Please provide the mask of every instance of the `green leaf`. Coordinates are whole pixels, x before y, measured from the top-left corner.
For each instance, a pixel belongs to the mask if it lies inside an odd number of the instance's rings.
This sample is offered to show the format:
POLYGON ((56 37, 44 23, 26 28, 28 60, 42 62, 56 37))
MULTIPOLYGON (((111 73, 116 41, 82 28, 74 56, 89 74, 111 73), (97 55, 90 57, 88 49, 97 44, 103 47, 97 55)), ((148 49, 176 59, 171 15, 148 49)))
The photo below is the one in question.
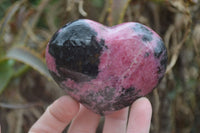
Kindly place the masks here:
POLYGON ((11 80, 13 75, 14 75, 13 64, 14 66, 15 61, 10 59, 11 60, 1 60, 0 63, 0 94, 1 94, 8 84, 10 80, 11 80))
POLYGON ((6 55, 7 58, 16 60, 28 65, 29 66, 31 67, 42 74, 43 75, 49 79, 52 79, 49 73, 46 65, 43 59, 33 51, 32 51, 29 49, 25 47, 21 47, 17 46, 19 47, 14 47, 9 50, 6 55))

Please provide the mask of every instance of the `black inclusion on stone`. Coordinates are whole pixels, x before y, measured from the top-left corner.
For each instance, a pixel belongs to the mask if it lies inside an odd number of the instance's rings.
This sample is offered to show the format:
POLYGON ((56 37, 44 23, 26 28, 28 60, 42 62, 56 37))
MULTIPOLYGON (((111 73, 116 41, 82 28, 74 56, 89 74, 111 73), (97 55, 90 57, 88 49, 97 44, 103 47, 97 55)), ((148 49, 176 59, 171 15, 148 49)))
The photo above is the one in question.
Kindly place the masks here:
POLYGON ((150 53, 149 52, 145 52, 144 57, 145 58, 149 57, 150 53))
POLYGON ((61 73, 59 68, 65 68, 72 71, 79 72, 85 74, 89 76, 96 76, 98 73, 99 57, 104 46, 104 40, 99 41, 98 43, 96 36, 97 36, 97 32, 96 32, 83 20, 78 20, 64 26, 61 30, 61 31, 55 33, 51 40, 49 44, 49 52, 56 60, 56 68, 59 70, 57 71, 61 73))
POLYGON ((123 88, 121 92, 121 95, 118 97, 116 97, 116 101, 117 100, 115 104, 113 104, 113 107, 118 110, 119 109, 120 109, 127 106, 131 105, 137 98, 141 97, 139 94, 140 91, 135 91, 137 90, 133 87, 131 87, 127 89, 123 88))
MULTIPOLYGON (((58 83, 58 85, 63 89, 65 89, 67 87, 60 85, 62 84, 59 84, 60 83, 63 81, 67 80, 61 76, 59 76, 54 72, 49 70, 50 73, 53 78, 56 82, 57 83, 58 83)), ((67 88, 67 90, 70 91, 76 91, 76 89, 67 88)))
POLYGON ((154 54, 155 58, 160 58, 160 65, 165 69, 166 69, 168 56, 167 55, 167 51, 165 46, 162 40, 160 38, 158 42, 157 40, 157 45, 154 49, 154 54))
POLYGON ((156 58, 160 58, 161 55, 164 51, 166 49, 162 40, 160 39, 157 43, 156 47, 154 49, 154 55, 156 58))
POLYGON ((116 89, 114 88, 107 87, 104 89, 100 90, 97 92, 91 91, 91 90, 86 92, 84 96, 83 94, 80 99, 80 101, 81 103, 93 108, 96 112, 102 115, 103 115, 105 111, 109 111, 112 110, 112 106, 111 102, 115 94, 116 89))
MULTIPOLYGON (((155 48, 154 49, 154 56, 155 58, 160 60, 160 64, 157 69, 158 69, 157 72, 159 74, 166 70, 167 64, 167 58, 168 60, 167 52, 166 48, 162 40, 163 39, 159 39, 157 42, 157 44, 155 48)), ((158 83, 160 83, 163 77, 161 76, 159 76, 158 83)))
POLYGON ((142 37, 142 41, 147 42, 149 42, 153 40, 152 34, 153 36, 153 34, 148 28, 141 24, 138 23, 136 24, 135 25, 133 28, 134 31, 142 34, 143 36, 142 37))
POLYGON ((65 80, 66 79, 59 76, 54 72, 49 70, 49 71, 51 75, 54 79, 55 81, 59 83, 65 80))
POLYGON ((165 70, 167 66, 168 55, 167 57, 167 50, 164 50, 164 53, 160 61, 161 66, 164 67, 165 70))
POLYGON ((158 65, 157 69, 157 73, 160 74, 162 71, 160 67, 158 65))
POLYGON ((146 42, 150 42, 152 40, 152 36, 148 35, 143 35, 142 37, 142 41, 146 42))
POLYGON ((109 111, 118 110, 130 105, 138 98, 142 96, 138 94, 141 91, 135 91, 137 90, 133 87, 126 89, 123 88, 120 92, 121 94, 115 98, 116 90, 115 88, 106 87, 105 89, 100 90, 97 92, 91 91, 91 90, 86 92, 85 94, 80 97, 80 103, 81 103, 89 107, 89 108, 94 110, 98 113, 102 115, 105 113, 103 112, 109 111))

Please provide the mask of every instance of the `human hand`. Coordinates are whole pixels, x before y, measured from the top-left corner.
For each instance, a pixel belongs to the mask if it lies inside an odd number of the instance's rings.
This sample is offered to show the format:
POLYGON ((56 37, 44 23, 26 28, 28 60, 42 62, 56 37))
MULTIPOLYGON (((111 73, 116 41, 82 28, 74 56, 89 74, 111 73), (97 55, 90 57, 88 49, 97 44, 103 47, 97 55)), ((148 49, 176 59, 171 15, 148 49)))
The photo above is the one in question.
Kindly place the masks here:
MULTIPOLYGON (((45 112, 39 119, 32 127, 29 132, 30 133, 61 133, 70 122, 72 121, 72 122, 69 128, 68 133, 95 133, 99 123, 100 117, 101 116, 90 111, 68 96, 62 96, 49 106, 45 112)), ((138 99, 132 104, 130 111, 129 118, 128 117, 128 107, 105 116, 105 121, 103 131, 103 133, 148 133, 150 128, 152 109, 151 105, 148 99, 143 97, 138 99)))

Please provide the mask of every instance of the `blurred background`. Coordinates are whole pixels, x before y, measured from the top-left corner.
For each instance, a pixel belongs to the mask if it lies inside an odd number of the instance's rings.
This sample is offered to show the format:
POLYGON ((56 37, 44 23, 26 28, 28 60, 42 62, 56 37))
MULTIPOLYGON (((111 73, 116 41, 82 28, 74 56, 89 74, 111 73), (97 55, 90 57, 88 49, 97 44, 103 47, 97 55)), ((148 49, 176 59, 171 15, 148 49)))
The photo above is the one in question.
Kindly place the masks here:
MULTIPOLYGON (((39 118, 49 104, 59 97, 65 94, 51 79, 47 70, 45 63, 45 48, 52 35, 61 27, 70 21, 82 18, 90 19, 101 23, 105 25, 110 26, 129 21, 133 21, 142 23, 150 27, 158 33, 163 39, 167 48, 169 57, 166 75, 157 88, 152 93, 147 96, 151 101, 153 108, 153 114, 151 128, 151 133, 200 133, 200 0, 0 0, 0 122, 3 133, 26 133, 34 122, 39 118)), ((103 118, 97 132, 102 133, 103 118)))

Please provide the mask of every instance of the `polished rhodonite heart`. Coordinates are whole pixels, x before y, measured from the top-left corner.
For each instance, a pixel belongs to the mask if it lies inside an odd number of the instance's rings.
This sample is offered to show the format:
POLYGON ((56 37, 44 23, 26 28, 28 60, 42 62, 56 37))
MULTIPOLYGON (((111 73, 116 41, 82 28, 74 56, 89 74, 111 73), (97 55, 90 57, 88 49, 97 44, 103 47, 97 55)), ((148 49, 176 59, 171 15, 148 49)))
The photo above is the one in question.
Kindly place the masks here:
POLYGON ((121 109, 132 104, 136 99, 145 95, 152 91, 152 89, 156 87, 164 75, 166 69, 167 59, 167 52, 162 40, 153 30, 141 24, 133 22, 129 22, 111 27, 107 27, 93 21, 85 19, 81 19, 67 24, 55 33, 48 45, 46 51, 46 62, 51 75, 61 88, 65 89, 68 94, 92 111, 102 115, 107 114, 113 111, 121 109))

